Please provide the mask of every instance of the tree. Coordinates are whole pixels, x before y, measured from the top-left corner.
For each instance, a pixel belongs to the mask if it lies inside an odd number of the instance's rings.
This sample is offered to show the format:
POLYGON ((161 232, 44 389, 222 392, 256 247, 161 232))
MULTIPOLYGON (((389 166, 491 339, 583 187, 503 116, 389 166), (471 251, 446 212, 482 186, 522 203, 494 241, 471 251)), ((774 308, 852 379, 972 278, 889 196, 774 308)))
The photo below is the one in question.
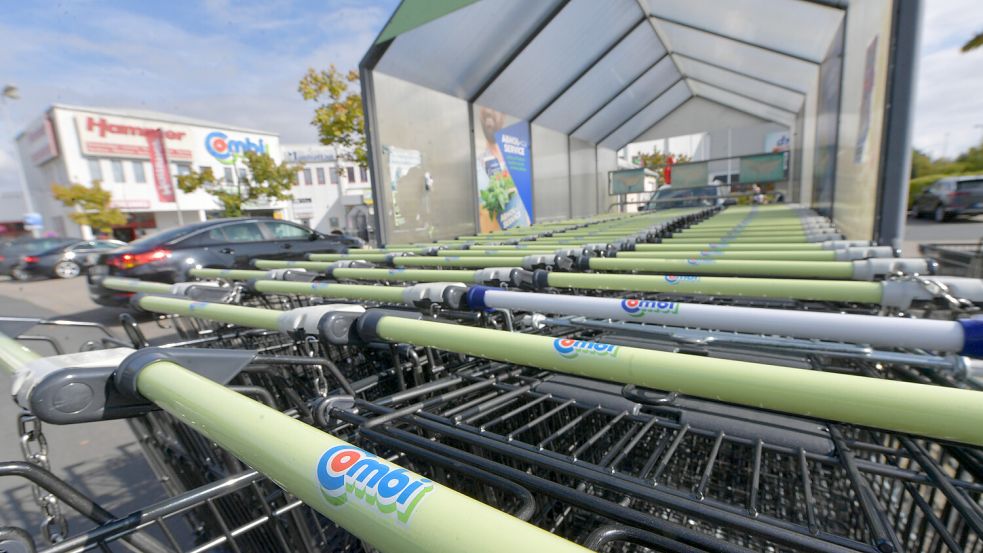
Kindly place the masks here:
POLYGON ((655 149, 650 153, 640 153, 638 156, 639 160, 638 163, 644 167, 653 170, 657 170, 666 165, 669 157, 671 155, 673 159, 673 163, 684 163, 691 160, 690 156, 685 154, 667 154, 655 149))
POLYGON ((915 178, 927 175, 933 174, 933 161, 929 155, 922 151, 914 147, 912 153, 911 172, 910 177, 915 178))
POLYGON ((113 227, 126 224, 127 218, 119 209, 110 207, 112 199, 111 192, 103 189, 99 181, 93 181, 92 188, 77 184, 66 186, 52 184, 52 190, 53 196, 67 207, 78 209, 69 215, 72 221, 80 225, 88 226, 97 231, 107 233, 111 231, 113 227))
POLYGON ((344 151, 340 152, 340 156, 363 165, 367 165, 367 157, 364 132, 364 117, 360 92, 350 90, 350 85, 359 81, 358 71, 352 70, 342 73, 332 63, 327 70, 317 71, 311 67, 298 84, 298 90, 304 99, 318 103, 311 124, 318 129, 321 144, 341 146, 344 151))
POLYGON ((251 176, 240 176, 237 184, 217 180, 210 168, 178 177, 178 188, 184 193, 192 193, 200 189, 213 196, 223 206, 222 217, 237 217, 243 215, 243 205, 260 201, 286 200, 292 198, 289 192, 297 183, 299 165, 292 165, 285 162, 278 164, 268 154, 248 151, 243 156, 251 176))
POLYGON ((983 47, 983 30, 969 40, 961 47, 961 51, 965 53, 978 48, 983 47))

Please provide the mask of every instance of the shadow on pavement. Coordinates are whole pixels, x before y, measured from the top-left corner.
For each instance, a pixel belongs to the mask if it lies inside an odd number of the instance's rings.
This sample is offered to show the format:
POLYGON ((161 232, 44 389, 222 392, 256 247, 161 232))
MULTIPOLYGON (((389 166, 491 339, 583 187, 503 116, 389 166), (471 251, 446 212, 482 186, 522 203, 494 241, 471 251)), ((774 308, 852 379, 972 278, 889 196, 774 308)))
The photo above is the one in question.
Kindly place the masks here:
MULTIPOLYGON (((167 496, 146 462, 137 443, 130 443, 102 452, 101 456, 63 466, 55 472, 70 484, 115 515, 122 516, 146 507, 167 496)), ((40 530, 44 517, 34 498, 31 484, 25 480, 11 478, 0 493, 0 518, 4 524, 21 527, 33 535, 39 544, 43 543, 40 530)), ((69 535, 74 535, 97 526, 93 522, 61 503, 61 509, 69 524, 69 535)), ((59 452, 55 450, 52 454, 57 465, 59 452)), ((119 429, 128 432, 126 426, 118 425, 119 429)))

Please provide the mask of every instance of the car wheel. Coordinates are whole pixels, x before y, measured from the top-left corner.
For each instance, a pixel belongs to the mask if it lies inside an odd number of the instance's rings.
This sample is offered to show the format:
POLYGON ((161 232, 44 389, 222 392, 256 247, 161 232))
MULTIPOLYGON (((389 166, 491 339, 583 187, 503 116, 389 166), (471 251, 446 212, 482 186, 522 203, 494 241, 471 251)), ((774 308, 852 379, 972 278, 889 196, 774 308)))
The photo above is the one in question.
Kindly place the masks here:
POLYGON ((933 218, 935 222, 940 223, 945 222, 948 218, 944 208, 941 204, 935 209, 933 218))
POLYGON ((18 281, 25 281, 30 280, 32 275, 21 267, 16 267, 11 270, 11 274, 12 278, 18 281))
POLYGON ((81 269, 79 265, 71 261, 60 261, 54 268, 54 273, 58 278, 67 279, 75 278, 81 273, 81 269))

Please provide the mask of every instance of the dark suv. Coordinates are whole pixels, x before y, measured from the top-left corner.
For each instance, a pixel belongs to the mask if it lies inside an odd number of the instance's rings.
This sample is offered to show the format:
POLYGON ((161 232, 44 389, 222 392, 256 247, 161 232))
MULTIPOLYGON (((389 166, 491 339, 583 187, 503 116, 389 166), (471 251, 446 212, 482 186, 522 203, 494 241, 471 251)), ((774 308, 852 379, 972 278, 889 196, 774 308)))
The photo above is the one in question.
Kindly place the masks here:
POLYGON ((364 245, 360 239, 344 235, 325 235, 298 224, 266 218, 237 218, 207 221, 167 230, 135 241, 124 247, 102 255, 88 273, 89 296, 100 305, 121 306, 126 304, 131 294, 106 289, 101 284, 103 278, 108 275, 169 283, 185 281, 191 268, 204 267, 249 269, 252 259, 305 259, 308 252, 343 252, 364 245))
POLYGON ((942 222, 960 216, 969 216, 983 214, 983 176, 977 176, 951 177, 940 179, 925 190, 915 198, 912 208, 913 214, 917 217, 931 216, 936 222, 942 222))

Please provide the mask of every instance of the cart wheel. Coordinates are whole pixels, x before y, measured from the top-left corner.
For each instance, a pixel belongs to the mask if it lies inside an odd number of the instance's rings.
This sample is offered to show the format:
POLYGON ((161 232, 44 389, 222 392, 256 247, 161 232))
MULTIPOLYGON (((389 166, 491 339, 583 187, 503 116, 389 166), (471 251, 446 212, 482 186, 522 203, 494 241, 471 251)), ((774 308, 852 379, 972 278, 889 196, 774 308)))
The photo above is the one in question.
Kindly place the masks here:
POLYGON ((934 221, 940 223, 945 222, 948 218, 942 205, 939 205, 934 212, 934 221))
POLYGON ((77 277, 81 272, 80 266, 74 262, 70 261, 61 261, 54 267, 54 273, 58 278, 69 279, 77 277))

